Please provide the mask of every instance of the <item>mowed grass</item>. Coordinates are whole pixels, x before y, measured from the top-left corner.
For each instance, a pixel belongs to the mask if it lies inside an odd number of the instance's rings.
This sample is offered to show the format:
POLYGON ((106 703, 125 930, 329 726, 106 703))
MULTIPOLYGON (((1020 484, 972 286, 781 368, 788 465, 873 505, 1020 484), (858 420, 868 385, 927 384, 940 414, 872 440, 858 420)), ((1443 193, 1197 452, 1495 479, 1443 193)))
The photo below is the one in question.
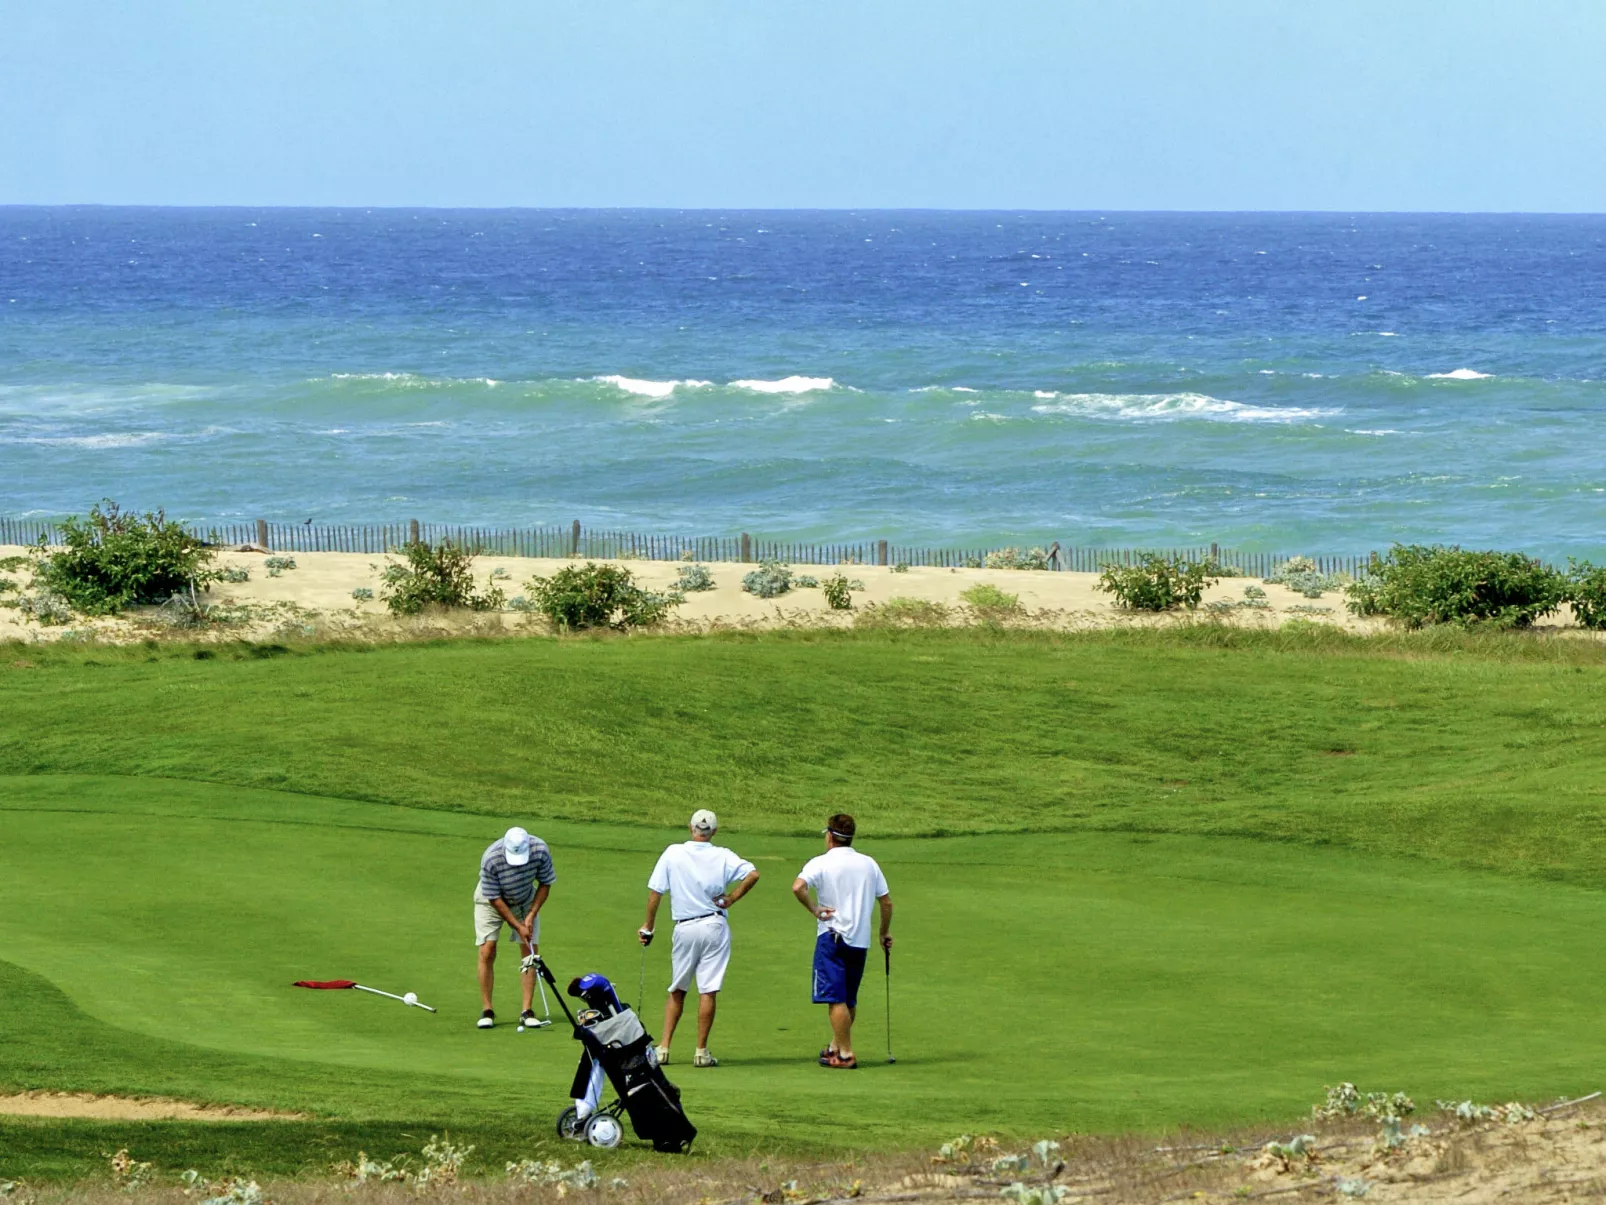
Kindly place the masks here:
MULTIPOLYGON (((444 1127, 481 1143, 483 1159, 559 1153, 549 1137, 578 1049, 563 1033, 477 1032, 468 901, 478 852, 515 816, 553 843, 560 874, 542 941, 560 976, 600 969, 636 995, 641 898, 652 859, 694 806, 713 806, 766 879, 734 915, 737 953, 716 1036, 717 1071, 675 1070, 706 1153, 839 1150, 927 1145, 966 1129, 1016 1134, 1222 1124, 1291 1116, 1339 1079, 1442 1096, 1538 1097, 1596 1087, 1603 1051, 1596 983, 1606 940, 1600 801, 1602 669, 1591 648, 1437 655, 1293 637, 1200 644, 1198 637, 996 638, 963 635, 516 643, 198 660, 165 649, 18 651, 0 673, 0 1002, 0 1085, 175 1095, 300 1110, 315 1120, 237 1127, 0 1122, 0 1174, 68 1175, 128 1138, 192 1163, 297 1172, 369 1150, 413 1149, 444 1127), (786 893, 826 810, 856 810, 899 901, 893 1032, 899 1064, 884 1065, 882 984, 873 965, 861 1015, 862 1071, 837 1076, 810 1065, 824 1032, 807 995, 811 923, 786 893), (296 991, 291 979, 350 976, 436 1003, 437 1017, 355 994, 296 991)), ((656 1031, 668 949, 650 952, 647 1021, 656 1031)), ((502 1012, 515 1004, 507 951, 502 1012)))

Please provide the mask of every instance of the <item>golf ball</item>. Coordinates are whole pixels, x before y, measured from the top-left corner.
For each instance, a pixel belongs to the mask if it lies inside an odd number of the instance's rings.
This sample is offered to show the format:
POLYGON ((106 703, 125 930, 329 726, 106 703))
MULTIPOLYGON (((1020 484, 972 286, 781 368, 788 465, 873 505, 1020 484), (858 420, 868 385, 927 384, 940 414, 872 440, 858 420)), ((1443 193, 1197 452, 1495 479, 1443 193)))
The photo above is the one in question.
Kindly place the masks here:
POLYGON ((524 1025, 521 1024, 516 1027, 516 1033, 522 1033, 525 1029, 524 1025))
POLYGON ((416 993, 410 992, 406 992, 403 998, 404 1002, 408 1005, 415 1005, 419 1002, 416 993))

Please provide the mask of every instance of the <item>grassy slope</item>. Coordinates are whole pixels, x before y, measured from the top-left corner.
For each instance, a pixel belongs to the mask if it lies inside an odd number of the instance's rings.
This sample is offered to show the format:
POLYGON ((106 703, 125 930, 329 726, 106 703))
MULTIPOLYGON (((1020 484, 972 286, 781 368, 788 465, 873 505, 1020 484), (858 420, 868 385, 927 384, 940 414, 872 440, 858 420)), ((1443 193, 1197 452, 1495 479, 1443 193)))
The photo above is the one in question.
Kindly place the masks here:
POLYGON ((0 773, 86 772, 162 776, 491 814, 678 823, 693 805, 715 806, 733 831, 812 832, 823 810, 849 806, 877 834, 1108 828, 1269 836, 1606 884, 1606 679, 1599 648, 1571 646, 1551 661, 1464 655, 1425 658, 1323 651, 1299 638, 1236 636, 1226 649, 1193 638, 1139 633, 1036 639, 937 634, 491 643, 233 661, 141 660, 104 650, 32 652, 0 660, 0 773))
MULTIPOLYGON (((0 1083, 147 1091, 312 1108, 330 1122, 239 1130, 228 1149, 251 1166, 290 1169, 420 1133, 430 1118, 470 1131, 489 1151, 536 1150, 572 1067, 573 1045, 557 1035, 476 1034, 464 912, 474 854, 502 823, 479 812, 523 817, 556 844, 563 860, 546 943, 561 972, 592 964, 633 985, 640 881, 664 831, 594 821, 669 822, 708 802, 771 878, 738 917, 739 958, 718 1036, 731 1059, 713 1081, 679 1073, 712 1150, 922 1142, 976 1126, 1011 1131, 1228 1121, 1290 1112, 1338 1077, 1446 1094, 1536 1095, 1587 1086, 1603 1052, 1591 1000, 1606 904, 1594 891, 1466 872, 1470 863, 1600 884, 1606 872, 1600 822, 1601 670, 1591 649, 1545 658, 1407 658, 1301 648, 1302 638, 1253 638, 1225 650, 1173 636, 1000 640, 964 635, 468 645, 230 661, 89 650, 21 651, 0 661, 0 769, 24 776, 0 781, 0 959, 0 1006, 9 1018, 47 1015, 27 994, 65 990, 71 1022, 0 1030, 0 1083), (821 811, 841 803, 859 811, 900 893, 899 1062, 841 1085, 795 1059, 817 1044, 817 1020, 801 993, 808 924, 783 893, 821 811), (1258 834, 1362 851, 1110 832, 890 842, 879 834, 1029 826, 1258 834), (370 975, 444 1006, 438 1019, 342 994, 316 997, 283 986, 304 975, 370 975)), ((0 1122, 1 1172, 69 1170, 131 1129, 168 1143, 226 1143, 193 1126, 116 1127, 0 1122)), ((873 1047, 881 1006, 865 1006, 873 1047)))

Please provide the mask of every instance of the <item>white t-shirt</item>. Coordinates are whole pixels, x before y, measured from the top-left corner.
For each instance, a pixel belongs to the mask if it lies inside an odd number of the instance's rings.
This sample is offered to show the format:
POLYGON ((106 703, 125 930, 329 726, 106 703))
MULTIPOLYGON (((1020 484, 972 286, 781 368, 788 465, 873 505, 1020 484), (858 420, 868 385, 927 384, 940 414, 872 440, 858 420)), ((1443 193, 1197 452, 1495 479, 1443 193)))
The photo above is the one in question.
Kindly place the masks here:
POLYGON ((806 885, 815 890, 818 906, 835 908, 834 916, 818 922, 817 933, 837 932, 847 945, 867 949, 871 943, 871 921, 878 899, 889 894, 889 888, 882 872, 875 860, 849 847, 837 846, 807 862, 798 875, 806 885))
POLYGON ((648 882, 649 890, 670 895, 673 919, 678 922, 720 911, 713 902, 729 885, 743 879, 756 868, 731 850, 706 842, 689 840, 666 848, 654 868, 648 882))

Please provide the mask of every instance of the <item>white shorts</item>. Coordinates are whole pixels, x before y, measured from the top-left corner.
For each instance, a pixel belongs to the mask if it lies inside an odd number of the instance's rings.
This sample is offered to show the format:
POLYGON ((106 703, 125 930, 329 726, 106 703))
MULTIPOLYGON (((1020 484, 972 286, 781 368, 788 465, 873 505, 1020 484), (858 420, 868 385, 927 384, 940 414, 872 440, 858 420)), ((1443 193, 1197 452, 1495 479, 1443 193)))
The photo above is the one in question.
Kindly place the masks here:
POLYGON ((672 963, 673 977, 669 991, 689 991, 694 979, 699 993, 715 993, 721 989, 730 958, 730 931, 726 920, 720 913, 688 921, 674 925, 672 948, 672 963))
MULTIPOLYGON (((478 946, 496 942, 506 922, 492 904, 479 900, 474 901, 475 944, 478 946)), ((522 940, 512 926, 507 926, 508 940, 518 942, 522 949, 522 940)), ((539 915, 532 924, 532 937, 538 945, 539 939, 539 915)), ((514 908, 512 911, 522 919, 525 910, 514 908)))

